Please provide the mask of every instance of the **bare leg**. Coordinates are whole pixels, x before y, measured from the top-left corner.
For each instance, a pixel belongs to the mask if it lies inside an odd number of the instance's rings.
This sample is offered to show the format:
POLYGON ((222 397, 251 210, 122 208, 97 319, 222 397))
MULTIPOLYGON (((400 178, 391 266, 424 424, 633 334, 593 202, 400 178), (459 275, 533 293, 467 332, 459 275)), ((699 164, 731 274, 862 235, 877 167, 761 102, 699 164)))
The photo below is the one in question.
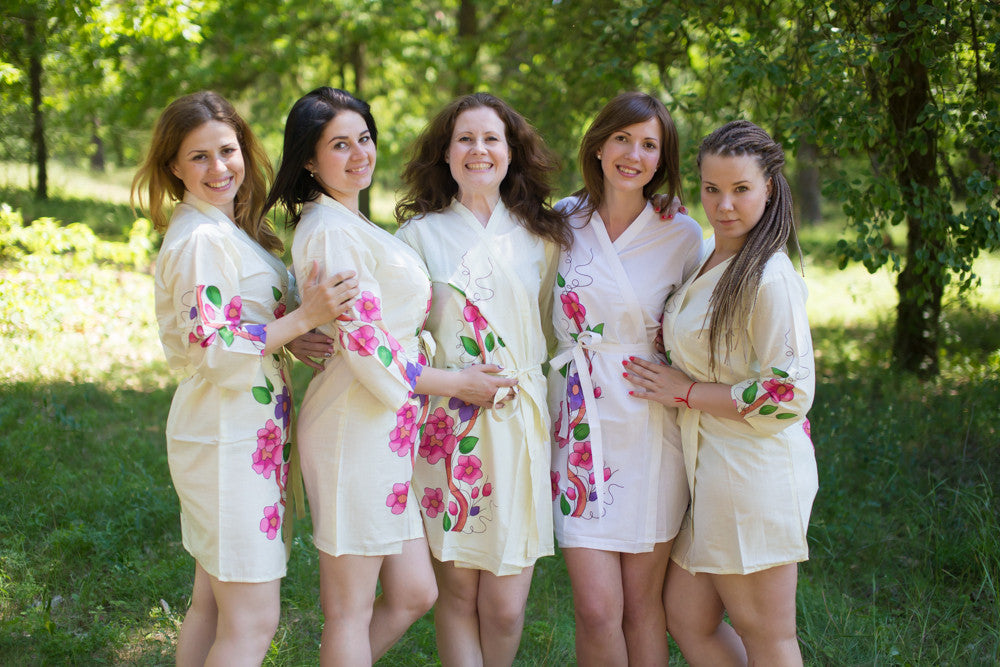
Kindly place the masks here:
POLYGON ((382 594, 375 599, 370 628, 371 657, 376 661, 399 640, 409 627, 432 607, 437 596, 437 589, 426 540, 421 538, 404 542, 401 554, 385 556, 379 577, 382 584, 382 594))
POLYGON ((325 621, 321 639, 320 662, 326 667, 337 665, 371 665, 373 661, 372 650, 369 637, 377 579, 383 561, 382 557, 370 557, 354 555, 332 556, 320 550, 319 555, 321 604, 325 621))
POLYGON ((569 574, 573 592, 574 611, 576 628, 575 643, 577 661, 581 667, 598 666, 625 666, 629 661, 623 625, 624 596, 622 586, 621 558, 619 553, 585 548, 563 548, 562 552, 569 574))
POLYGON ((218 610, 212 590, 210 576, 197 562, 196 567, 191 604, 186 614, 179 633, 176 654, 176 664, 180 667, 194 667, 203 665, 215 640, 218 615, 218 610))
POLYGON ((218 617, 215 640, 204 664, 209 667, 259 666, 265 658, 280 618, 280 579, 263 583, 244 583, 222 582, 210 577, 212 591, 218 608, 218 617))
POLYGON ((666 622, 662 598, 663 585, 672 541, 655 545, 652 552, 636 554, 622 553, 621 558, 621 578, 624 595, 623 629, 628 652, 628 663, 632 665, 667 665, 669 661, 669 648, 666 630, 666 622))
POLYGON ((524 621, 525 611, 534 567, 529 567, 514 575, 497 576, 485 571, 480 571, 478 603, 480 629, 479 631, 484 667, 508 667, 513 663, 519 647, 524 621))
POLYGON ((664 593, 667 627, 687 661, 693 666, 719 667, 742 666, 747 664, 746 652, 740 639, 732 627, 723 622, 723 603, 715 589, 710 574, 690 574, 671 560, 668 565, 664 593))
POLYGON ((713 575, 712 580, 729 614, 731 622, 743 641, 751 665, 786 666, 799 666, 803 664, 797 637, 795 599, 797 580, 797 564, 792 563, 745 575, 713 575))
POLYGON ((480 667, 483 663, 483 655, 480 640, 480 622, 478 610, 480 570, 456 568, 453 562, 443 562, 431 560, 438 586, 438 597, 434 612, 437 649, 443 667, 480 667))

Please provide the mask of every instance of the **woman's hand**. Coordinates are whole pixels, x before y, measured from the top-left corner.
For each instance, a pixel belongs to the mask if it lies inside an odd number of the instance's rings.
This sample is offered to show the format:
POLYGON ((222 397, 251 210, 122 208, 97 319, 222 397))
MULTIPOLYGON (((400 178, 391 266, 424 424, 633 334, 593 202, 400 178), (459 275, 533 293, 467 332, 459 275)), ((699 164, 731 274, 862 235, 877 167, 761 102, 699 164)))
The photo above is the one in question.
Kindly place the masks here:
POLYGON ((687 209, 683 205, 681 201, 678 197, 674 196, 671 201, 666 194, 658 193, 653 195, 650 199, 655 211, 660 213, 661 220, 668 220, 673 218, 676 213, 687 213, 687 209))
POLYGON ((629 393, 634 397, 657 402, 669 407, 675 407, 679 404, 685 403, 688 391, 693 381, 682 371, 664 364, 651 362, 637 357, 631 357, 626 361, 622 361, 625 368, 624 378, 637 387, 629 393))
POLYGON ((324 369, 323 363, 315 359, 327 359, 334 353, 333 339, 315 330, 304 334, 292 340, 285 346, 292 355, 308 366, 319 371, 324 369))
POLYGON ((482 408, 502 408, 505 400, 512 398, 514 394, 513 388, 518 384, 516 379, 497 375, 503 370, 500 366, 493 364, 481 364, 467 367, 458 372, 459 391, 453 395, 459 399, 482 408), (501 388, 509 389, 502 399, 494 403, 494 399, 501 388))
POLYGON ((301 306, 307 321, 311 323, 310 329, 336 319, 346 312, 352 305, 359 293, 355 271, 342 271, 324 280, 319 275, 318 263, 314 261, 306 278, 300 286, 301 306))

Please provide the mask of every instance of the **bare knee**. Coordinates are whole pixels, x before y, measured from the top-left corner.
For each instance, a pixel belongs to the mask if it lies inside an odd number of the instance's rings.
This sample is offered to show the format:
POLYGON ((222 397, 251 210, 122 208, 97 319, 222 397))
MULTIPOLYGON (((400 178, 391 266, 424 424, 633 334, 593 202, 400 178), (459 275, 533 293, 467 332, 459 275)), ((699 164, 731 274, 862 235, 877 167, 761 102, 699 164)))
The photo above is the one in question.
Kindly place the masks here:
POLYGON ((383 595, 386 603, 394 610, 416 619, 422 616, 433 607, 438 597, 438 589, 433 580, 427 581, 416 581, 409 582, 404 590, 384 590, 383 595))
POLYGON ((491 631, 503 636, 519 634, 523 625, 525 614, 525 602, 514 600, 495 600, 488 603, 481 604, 478 610, 481 621, 481 626, 487 628, 491 631))
POLYGON ((590 634, 600 633, 609 629, 620 629, 623 622, 623 608, 621 600, 606 596, 588 596, 579 598, 574 601, 574 609, 576 621, 579 628, 590 634))

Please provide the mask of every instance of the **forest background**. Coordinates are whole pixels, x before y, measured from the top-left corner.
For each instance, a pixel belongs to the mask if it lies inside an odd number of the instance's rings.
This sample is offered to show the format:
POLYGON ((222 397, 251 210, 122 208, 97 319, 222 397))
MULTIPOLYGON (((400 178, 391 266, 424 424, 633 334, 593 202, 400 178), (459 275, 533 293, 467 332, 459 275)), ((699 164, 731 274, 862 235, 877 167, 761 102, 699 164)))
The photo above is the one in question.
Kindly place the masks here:
MULTIPOLYGON (((1000 659, 1000 441, 996 420, 1000 405, 1000 181, 1000 7, 989 1, 664 2, 660 1, 294 0, 275 2, 196 0, 6 0, 0 8, 0 404, 0 535, 0 663, 167 663, 190 589, 191 562, 178 544, 176 509, 163 454, 162 426, 175 382, 158 357, 149 272, 160 238, 126 206, 128 184, 158 112, 177 95, 209 87, 236 101, 277 161, 284 117, 295 98, 318 85, 341 86, 370 101, 380 128, 377 179, 364 206, 387 226, 409 144, 432 113, 457 94, 484 89, 499 95, 528 117, 564 161, 559 193, 577 188, 576 146, 590 118, 609 97, 632 88, 656 94, 667 104, 679 129, 686 201, 700 220, 693 156, 701 136, 730 118, 750 117, 785 145, 803 238, 821 382, 812 416, 822 485, 810 531, 813 559, 800 570, 799 619, 805 655, 814 664, 996 664, 1000 659)), ((539 564, 520 663, 565 664, 572 661, 572 612, 565 570, 557 557, 539 564)), ((300 521, 292 567, 284 588, 285 616, 269 664, 314 664, 319 621, 308 521, 300 521)), ((434 664, 432 626, 424 618, 384 664, 434 664)))

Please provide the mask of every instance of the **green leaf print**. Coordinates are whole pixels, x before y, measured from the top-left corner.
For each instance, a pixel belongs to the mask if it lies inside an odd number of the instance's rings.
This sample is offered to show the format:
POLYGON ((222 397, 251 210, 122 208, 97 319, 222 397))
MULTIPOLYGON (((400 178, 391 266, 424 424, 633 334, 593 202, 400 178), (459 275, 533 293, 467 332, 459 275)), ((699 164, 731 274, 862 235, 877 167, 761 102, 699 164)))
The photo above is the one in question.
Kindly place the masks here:
POLYGON ((590 330, 594 332, 603 335, 604 323, 599 323, 599 324, 595 326, 590 328, 590 330))
POLYGON ((272 286, 272 292, 273 296, 276 301, 280 301, 282 296, 282 294, 280 290, 276 287, 272 286))
POLYGON ((274 387, 272 382, 265 375, 265 380, 266 386, 269 392, 273 392, 274 391, 274 387))
POLYGON ((766 405, 760 408, 759 414, 764 415, 769 415, 777 411, 778 407, 774 405, 766 405))
POLYGON ((582 441, 586 440, 590 433, 590 429, 589 425, 585 423, 581 423, 576 426, 573 431, 573 435, 574 439, 578 441, 582 441))
POLYGON ((270 404, 272 399, 270 391, 265 387, 261 386, 256 386, 252 388, 252 395, 258 402, 265 405, 270 404))
POLYGON ((566 494, 560 494, 560 510, 564 516, 568 516, 571 512, 571 507, 565 495, 566 494))
POLYGON ((567 364, 558 369, 563 378, 566 378, 568 373, 569 365, 570 364, 567 364))
POLYGON ((752 403, 755 399, 757 395, 757 384, 755 383, 747 387, 743 392, 742 397, 741 397, 744 403, 752 403))
POLYGON ((292 445, 291 441, 283 447, 282 454, 283 462, 288 463, 290 459, 292 445))
POLYGON ((780 413, 774 416, 776 417, 774 418, 783 420, 792 419, 797 417, 797 415, 793 413, 780 413))
POLYGON ((446 533, 451 529, 452 523, 450 518, 448 514, 444 512, 443 523, 443 529, 446 533))
POLYGON ((205 294, 209 301, 217 307, 221 308, 222 304, 221 294, 219 289, 215 285, 211 285, 206 287, 205 294))
POLYGON ((489 332, 484 340, 484 345, 487 351, 492 352, 495 346, 495 335, 491 332, 489 332))
POLYGON ((563 277, 560 273, 557 273, 557 285, 560 287, 564 287, 566 283, 565 279, 563 277))
POLYGON ((461 295, 466 298, 466 293, 461 289, 453 284, 449 284, 450 287, 456 291, 461 295))
POLYGON ((780 369, 775 367, 771 367, 772 373, 779 377, 784 378, 788 378, 790 374, 780 369))
POLYGON ((497 337, 497 342, 500 347, 506 347, 506 346, 502 338, 498 336, 497 337))
POLYGON ((234 340, 234 336, 231 330, 227 327, 222 327, 217 330, 219 337, 223 339, 227 346, 230 346, 234 340))
POLYGON ((477 357, 480 355, 480 348, 475 340, 466 336, 461 336, 460 339, 466 352, 472 356, 477 357))
POLYGON ((462 454, 469 454, 475 447, 478 442, 479 437, 471 436, 465 436, 459 443, 459 449, 462 454))
POLYGON ((384 346, 380 346, 377 350, 377 355, 384 366, 388 368, 392 364, 393 356, 391 352, 388 347, 384 346))
POLYGON ((671 352, 670 350, 667 350, 665 354, 666 358, 666 361, 668 365, 672 365, 671 352))

